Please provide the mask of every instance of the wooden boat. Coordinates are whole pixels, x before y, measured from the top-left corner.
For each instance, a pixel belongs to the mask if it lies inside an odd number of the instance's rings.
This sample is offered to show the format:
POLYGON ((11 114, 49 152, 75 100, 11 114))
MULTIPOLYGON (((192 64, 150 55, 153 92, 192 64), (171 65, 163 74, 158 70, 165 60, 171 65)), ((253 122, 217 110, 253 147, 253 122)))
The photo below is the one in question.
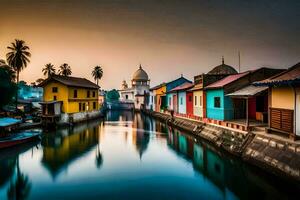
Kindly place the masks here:
POLYGON ((14 146, 21 144, 23 144, 32 141, 37 140, 41 138, 41 133, 36 131, 25 131, 19 133, 13 134, 7 137, 4 137, 0 138, 0 149, 6 148, 14 146))

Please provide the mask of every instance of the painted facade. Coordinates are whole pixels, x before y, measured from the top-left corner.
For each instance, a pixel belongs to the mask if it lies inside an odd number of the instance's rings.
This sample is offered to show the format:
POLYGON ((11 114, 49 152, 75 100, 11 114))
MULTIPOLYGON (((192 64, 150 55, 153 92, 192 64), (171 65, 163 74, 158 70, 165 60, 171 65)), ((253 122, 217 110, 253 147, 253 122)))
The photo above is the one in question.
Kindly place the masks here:
POLYGON ((186 112, 188 116, 192 116, 193 114, 193 92, 187 91, 186 92, 186 112))
POLYGON ((179 92, 178 93, 178 112, 181 114, 186 114, 186 93, 185 91, 181 91, 179 92))
POLYGON ((197 90, 193 91, 193 113, 195 116, 202 117, 204 116, 203 111, 204 113, 203 108, 203 90, 197 90))

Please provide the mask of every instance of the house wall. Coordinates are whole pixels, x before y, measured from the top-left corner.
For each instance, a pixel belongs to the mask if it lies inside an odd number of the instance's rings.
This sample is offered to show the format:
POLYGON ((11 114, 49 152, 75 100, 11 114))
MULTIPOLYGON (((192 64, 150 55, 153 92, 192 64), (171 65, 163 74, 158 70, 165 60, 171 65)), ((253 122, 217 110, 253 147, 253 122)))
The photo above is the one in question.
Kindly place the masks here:
POLYGON ((203 91, 201 90, 197 90, 199 91, 193 91, 193 114, 196 116, 203 117, 203 91))
MULTIPOLYGON (((216 89, 214 90, 207 90, 206 93, 206 105, 207 111, 206 109, 207 114, 207 118, 219 120, 223 120, 225 119, 224 110, 224 103, 225 105, 224 98, 224 93, 223 89, 216 89), (218 108, 214 107, 214 98, 216 97, 220 97, 220 108, 218 108)), ((227 101, 226 103, 228 103, 227 101)))
POLYGON ((98 98, 99 93, 97 89, 80 88, 76 87, 68 87, 68 98, 69 96, 68 102, 68 106, 67 113, 71 113, 82 112, 83 110, 80 111, 79 108, 79 103, 83 104, 81 105, 85 104, 85 110, 88 111, 92 111, 97 110, 99 109, 98 98), (77 98, 74 97, 74 91, 77 90, 77 98), (93 108, 93 102, 95 102, 96 106, 97 107, 93 108), (90 91, 90 95, 88 98, 87 95, 88 91, 90 91), (95 96, 93 98, 93 92, 95 92, 95 96))
POLYGON ((43 87, 44 92, 43 95, 43 101, 52 101, 54 100, 54 96, 56 96, 56 100, 59 101, 63 101, 62 108, 62 112, 67 112, 68 110, 68 87, 58 82, 53 82, 49 82, 49 83, 43 87), (52 88, 57 86, 58 90, 57 92, 52 92, 52 88))
POLYGON ((162 106, 165 106, 161 104, 163 104, 163 99, 162 101, 163 96, 162 95, 166 94, 166 86, 163 86, 155 90, 154 91, 156 95, 156 100, 155 111, 160 112, 162 106))
POLYGON ((277 87, 270 89, 272 90, 271 95, 272 93, 271 100, 271 104, 273 108, 277 108, 288 109, 294 110, 294 102, 295 94, 293 88, 289 87, 277 87))
POLYGON ((169 110, 173 110, 174 109, 173 106, 173 97, 174 93, 168 93, 167 96, 167 105, 169 110))
POLYGON ((178 108, 179 108, 178 112, 182 114, 186 114, 186 92, 184 91, 180 92, 178 94, 178 108))
POLYGON ((187 110, 186 109, 187 114, 192 115, 193 115, 193 92, 187 92, 186 95, 186 108, 187 110))

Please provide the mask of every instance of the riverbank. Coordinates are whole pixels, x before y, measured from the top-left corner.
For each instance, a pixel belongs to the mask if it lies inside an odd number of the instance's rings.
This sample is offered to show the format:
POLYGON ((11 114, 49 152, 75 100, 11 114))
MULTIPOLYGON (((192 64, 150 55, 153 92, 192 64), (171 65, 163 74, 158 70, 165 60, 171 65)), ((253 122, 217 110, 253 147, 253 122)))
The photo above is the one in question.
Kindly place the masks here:
POLYGON ((300 143, 292 141, 273 137, 270 135, 254 134, 256 133, 232 129, 219 126, 213 124, 209 124, 193 120, 176 117, 172 117, 167 114, 150 111, 143 111, 144 113, 162 121, 163 121, 172 127, 186 131, 196 136, 206 140, 219 148, 224 150, 240 158, 250 164, 260 168, 267 172, 289 181, 294 181, 299 183, 300 179, 300 143))

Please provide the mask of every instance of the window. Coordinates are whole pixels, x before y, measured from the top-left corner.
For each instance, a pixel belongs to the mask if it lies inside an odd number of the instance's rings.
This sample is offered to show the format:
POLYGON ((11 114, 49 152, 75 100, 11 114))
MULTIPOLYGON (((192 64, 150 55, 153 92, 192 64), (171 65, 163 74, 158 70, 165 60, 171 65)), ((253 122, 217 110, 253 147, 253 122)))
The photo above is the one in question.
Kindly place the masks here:
POLYGON ((153 96, 151 96, 151 101, 153 104, 153 96))
POLYGON ((82 109, 84 112, 86 108, 85 107, 85 103, 81 104, 83 105, 82 108, 82 109))
POLYGON ((214 97, 214 107, 216 108, 220 108, 221 106, 220 97, 214 97))
POLYGON ((128 99, 128 95, 125 95, 125 99, 127 100, 128 99))
POLYGON ((56 96, 53 96, 53 99, 54 101, 58 99, 57 98, 56 96))
POLYGON ((93 92, 93 97, 97 96, 96 95, 96 92, 94 90, 93 92))
POLYGON ((183 98, 181 96, 180 100, 180 104, 183 105, 183 98))
POLYGON ((77 98, 77 90, 74 90, 74 92, 73 97, 76 98, 77 98))
POLYGON ((192 96, 189 96, 189 102, 193 101, 192 100, 192 96))
POLYGON ((96 102, 93 102, 93 109, 96 109, 96 102))
POLYGON ((202 96, 200 96, 200 106, 202 106, 202 96))
POLYGON ((90 96, 90 91, 88 89, 87 94, 87 98, 91 97, 90 96))
POLYGON ((197 106, 197 96, 195 96, 195 106, 197 106))
POLYGON ((82 105, 83 104, 79 103, 79 111, 83 110, 82 109, 82 105))
POLYGON ((53 93, 57 93, 58 92, 58 88, 56 87, 52 87, 52 91, 53 93))
POLYGON ((171 97, 169 97, 169 104, 171 107, 171 97))

